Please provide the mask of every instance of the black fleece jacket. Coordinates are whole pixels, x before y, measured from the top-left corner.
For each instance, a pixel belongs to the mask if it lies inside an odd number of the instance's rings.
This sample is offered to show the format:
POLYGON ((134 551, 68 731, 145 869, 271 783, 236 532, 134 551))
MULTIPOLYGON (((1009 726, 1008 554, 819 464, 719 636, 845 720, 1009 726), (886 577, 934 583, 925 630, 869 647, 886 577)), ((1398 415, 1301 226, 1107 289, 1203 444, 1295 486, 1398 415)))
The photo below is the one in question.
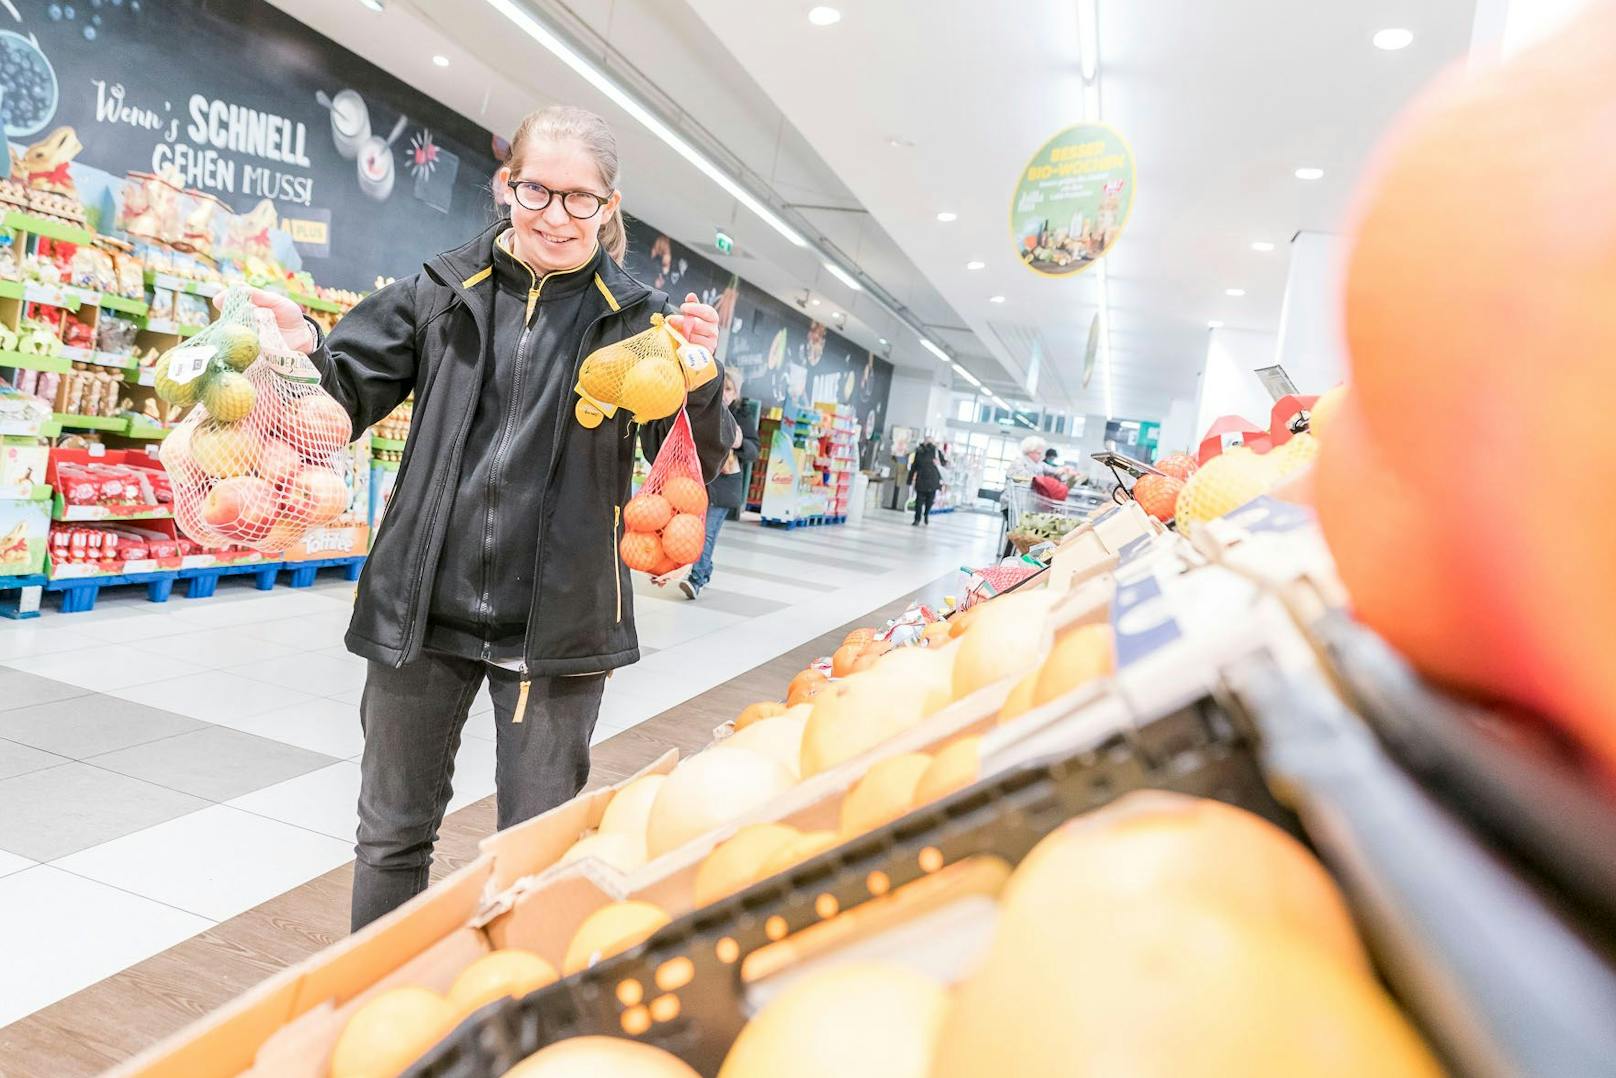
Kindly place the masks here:
MULTIPOLYGON (((515 297, 509 283, 527 275, 516 261, 497 271, 496 238, 506 226, 501 221, 464 246, 429 260, 421 272, 378 290, 355 307, 311 354, 326 389, 348 410, 358 431, 383 418, 413 390, 415 410, 388 513, 371 546, 346 642, 351 652, 399 666, 428 646, 493 659, 516 659, 532 677, 588 673, 633 663, 639 657, 628 574, 617 553, 622 506, 629 496, 636 433, 648 458, 654 458, 672 420, 637 427, 624 409, 590 429, 574 418, 576 370, 589 352, 648 328, 652 314, 675 312, 666 294, 650 290, 606 256, 515 297), (529 291, 538 291, 530 322, 526 311, 529 291)), ((721 402, 721 376, 692 392, 686 403, 705 478, 716 476, 734 431, 721 402)))

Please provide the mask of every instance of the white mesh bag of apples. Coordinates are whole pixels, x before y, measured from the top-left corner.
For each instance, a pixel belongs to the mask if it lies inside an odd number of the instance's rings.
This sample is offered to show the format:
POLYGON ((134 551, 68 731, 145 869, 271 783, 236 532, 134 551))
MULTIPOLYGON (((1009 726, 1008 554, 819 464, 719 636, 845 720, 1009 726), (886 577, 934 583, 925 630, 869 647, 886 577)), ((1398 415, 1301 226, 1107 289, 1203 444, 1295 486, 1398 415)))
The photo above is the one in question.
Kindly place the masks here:
POLYGON ((163 443, 160 455, 172 483, 176 523, 187 536, 206 547, 243 546, 271 555, 286 551, 312 530, 339 518, 348 508, 350 463, 345 448, 352 436, 348 413, 319 386, 319 373, 307 356, 287 347, 269 311, 254 306, 246 289, 235 288, 223 297, 219 318, 200 333, 170 350, 156 365, 155 390, 165 402, 192 409, 163 443))

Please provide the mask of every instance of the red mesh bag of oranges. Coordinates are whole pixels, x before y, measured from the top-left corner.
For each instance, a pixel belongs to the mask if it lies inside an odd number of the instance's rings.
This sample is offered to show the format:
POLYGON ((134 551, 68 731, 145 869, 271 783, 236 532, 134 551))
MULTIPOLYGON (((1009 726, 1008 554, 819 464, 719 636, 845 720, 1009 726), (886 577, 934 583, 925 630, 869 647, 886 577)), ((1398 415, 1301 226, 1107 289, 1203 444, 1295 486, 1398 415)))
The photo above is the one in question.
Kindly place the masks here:
POLYGON ((164 442, 160 456, 172 484, 175 521, 186 536, 208 548, 237 544, 269 554, 282 553, 311 531, 346 513, 351 497, 345 448, 352 434, 348 412, 320 388, 318 371, 307 357, 285 345, 270 313, 253 306, 246 289, 232 289, 223 299, 219 318, 197 335, 158 359, 155 389, 163 401, 192 409, 164 442))
POLYGON ((623 508, 624 533, 620 542, 620 555, 628 568, 660 578, 699 559, 704 546, 708 499, 687 412, 680 412, 656 457, 643 487, 623 508))

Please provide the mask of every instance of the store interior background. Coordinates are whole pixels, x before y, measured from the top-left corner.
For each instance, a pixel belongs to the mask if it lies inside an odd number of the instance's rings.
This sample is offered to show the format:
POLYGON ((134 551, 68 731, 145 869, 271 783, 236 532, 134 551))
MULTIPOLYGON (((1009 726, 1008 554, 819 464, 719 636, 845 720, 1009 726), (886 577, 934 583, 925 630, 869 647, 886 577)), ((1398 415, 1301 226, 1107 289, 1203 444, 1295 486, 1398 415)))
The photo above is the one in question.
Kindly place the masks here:
MULTIPOLYGON (((768 196, 780 221, 813 241, 796 245, 509 21, 494 0, 273 0, 273 8, 402 81, 454 138, 464 171, 451 217, 469 226, 489 213, 472 167, 494 159, 486 133, 508 134, 529 109, 563 101, 603 114, 619 136, 635 274, 712 300, 735 280, 737 309, 770 342, 784 329, 790 355, 806 354, 815 323, 826 328, 815 368, 847 385, 867 435, 883 434, 867 464, 890 466, 890 432, 905 427, 981 456, 980 488, 997 489, 1024 436, 1037 431, 1068 462, 1092 469, 1090 453, 1154 435, 1155 453, 1187 448, 1217 415, 1266 415, 1272 400, 1256 371, 1280 364, 1303 392, 1318 392, 1341 379, 1336 270, 1351 190, 1392 117, 1438 72, 1505 33, 1503 0, 1380 0, 1322 5, 1256 0, 1107 3, 1090 80, 1083 77, 1077 4, 1040 0, 991 16, 964 0, 849 5, 837 24, 812 26, 802 4, 707 0, 526 0, 730 177, 768 196), (1137 155, 1139 197, 1122 240, 1097 270, 1058 281, 1031 274, 1015 255, 1005 215, 1019 167, 1050 134, 1086 115, 1123 131, 1137 155), (1372 32, 1390 25, 1413 31, 1406 49, 1375 48, 1372 32), (1085 348, 1097 318, 1101 344, 1093 374, 1084 379, 1085 348)), ((46 857, 0 854, 0 923, 24 924, 29 910, 62 903, 69 891, 15 881, 73 879, 81 909, 114 910, 106 936, 7 952, 32 988, 0 1014, 1 1026, 347 859, 357 729, 336 742, 324 727, 281 743, 321 758, 282 763, 286 776, 192 812, 305 832, 273 873, 243 853, 235 824, 154 834, 59 870, 46 857), (151 858, 182 855, 160 885, 151 858)), ((362 671, 339 648, 348 588, 329 585, 302 597, 229 595, 218 607, 154 615, 141 597, 104 598, 93 622, 0 631, 0 665, 69 680, 77 692, 176 710, 191 721, 172 736, 218 737, 197 722, 256 737, 297 714, 351 720, 362 671), (226 686, 242 676, 277 682, 275 703, 252 715, 219 710, 220 691, 182 703, 168 691, 144 691, 140 675, 168 645, 127 641, 133 619, 164 619, 170 633, 215 638, 216 656, 187 674, 226 686), (266 644, 270 663, 318 653, 318 687, 293 663, 251 674, 235 669, 266 644), (115 659, 75 682, 73 653, 92 649, 115 659)), ((998 512, 989 499, 967 499, 992 517, 946 519, 920 547, 891 515, 839 530, 725 532, 711 602, 679 605, 639 580, 648 658, 614 685, 603 737, 947 572, 996 554, 998 512), (790 578, 805 557, 820 564, 827 586, 790 578)), ((492 790, 491 754, 469 744, 455 808, 492 790)), ((310 55, 283 49, 256 55, 248 42, 246 72, 309 71, 310 55)), ((772 407, 767 356, 744 392, 772 407)), ((490 708, 482 700, 468 732, 486 751, 490 708)), ((402 276, 431 249, 373 270, 402 276)), ((101 164, 111 173, 150 165, 133 159, 101 164)), ((214 70, 240 58, 218 53, 198 62, 214 70)), ((343 72, 312 71, 335 91, 343 72)), ((17 2, 33 20, 49 5, 17 2)), ((183 51, 171 78, 186 79, 183 51)))

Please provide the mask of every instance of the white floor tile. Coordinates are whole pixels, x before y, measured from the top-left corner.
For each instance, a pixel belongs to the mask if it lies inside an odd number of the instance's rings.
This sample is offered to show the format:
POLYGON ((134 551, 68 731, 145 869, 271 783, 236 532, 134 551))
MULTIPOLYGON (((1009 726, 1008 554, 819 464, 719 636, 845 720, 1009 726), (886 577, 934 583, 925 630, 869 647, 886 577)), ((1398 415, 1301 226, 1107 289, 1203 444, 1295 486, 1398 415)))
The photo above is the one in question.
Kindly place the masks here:
POLYGON ((126 645, 103 642, 90 649, 7 660, 5 664, 38 675, 101 692, 125 688, 158 680, 201 672, 205 668, 172 654, 161 656, 126 645))
POLYGON ((636 629, 641 643, 660 650, 672 648, 691 640, 746 622, 746 618, 700 607, 698 603, 677 604, 648 602, 637 604, 635 610, 636 629))
POLYGON ((0 987, 0 1026, 4 1026, 210 927, 209 920, 45 864, 0 878, 0 987))
POLYGON ((214 920, 225 920, 352 859, 351 843, 223 805, 213 806, 54 861, 60 868, 214 920))
POLYGON ((344 761, 229 801, 229 806, 349 842, 354 841, 357 825, 357 807, 360 784, 360 768, 355 762, 344 761))
POLYGON ((260 715, 296 704, 311 702, 319 697, 222 671, 208 670, 186 676, 112 691, 113 695, 205 721, 228 725, 237 719, 260 715))
POLYGON ((226 628, 194 631, 152 639, 131 639, 124 642, 140 650, 163 656, 174 655, 208 669, 221 669, 252 661, 266 661, 300 653, 297 649, 226 628))
MULTIPOLYGON (((37 864, 35 861, 4 851, 0 849, 0 878, 37 864)), ((0 1022, 4 1021, 4 1017, 0 1017, 0 1022)))
POLYGON ((348 614, 344 612, 336 614, 313 614, 267 620, 241 625, 238 630, 248 635, 265 639, 304 651, 316 650, 341 644, 348 625, 348 614))
POLYGON ((364 660, 346 655, 341 659, 314 652, 282 657, 260 659, 230 667, 231 673, 291 689, 323 696, 360 689, 364 686, 367 667, 364 660))
POLYGON ((40 618, 23 621, 5 621, 5 631, 0 633, 0 662, 26 669, 19 660, 98 646, 103 642, 100 638, 57 619, 64 618, 90 617, 94 615, 60 615, 47 610, 40 618))
MULTIPOLYGON (((361 687, 333 694, 328 698, 339 703, 358 708, 361 703, 363 688, 361 687)), ((493 707, 490 701, 489 708, 493 707)))
POLYGON ((361 754, 364 744, 358 706, 324 698, 316 698, 257 715, 213 720, 231 728, 342 759, 348 759, 361 754))

